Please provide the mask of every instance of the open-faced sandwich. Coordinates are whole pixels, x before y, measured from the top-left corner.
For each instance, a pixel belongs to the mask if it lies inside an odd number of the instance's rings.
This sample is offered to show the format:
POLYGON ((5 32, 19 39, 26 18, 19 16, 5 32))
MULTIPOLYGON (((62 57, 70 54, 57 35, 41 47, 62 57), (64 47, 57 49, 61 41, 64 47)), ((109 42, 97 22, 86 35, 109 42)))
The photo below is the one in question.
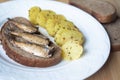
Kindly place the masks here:
POLYGON ((35 27, 26 19, 22 17, 14 17, 16 18, 8 19, 8 21, 2 26, 1 31, 1 42, 6 53, 9 57, 19 63, 27 66, 38 67, 45 67, 52 66, 58 63, 62 60, 61 53, 61 49, 56 45, 52 42, 45 36, 39 32, 37 27, 35 27))

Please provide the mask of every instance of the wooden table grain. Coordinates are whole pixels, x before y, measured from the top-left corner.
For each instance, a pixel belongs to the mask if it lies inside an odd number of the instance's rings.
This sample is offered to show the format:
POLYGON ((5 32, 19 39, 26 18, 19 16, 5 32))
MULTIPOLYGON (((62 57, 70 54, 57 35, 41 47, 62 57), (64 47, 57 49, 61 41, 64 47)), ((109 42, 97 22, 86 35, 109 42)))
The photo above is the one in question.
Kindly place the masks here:
MULTIPOLYGON (((110 52, 110 55, 107 61, 99 71, 98 71, 94 74, 85 80, 120 80, 120 51, 116 51, 118 52, 110 52)), ((111 3, 116 7, 119 18, 120 16, 120 1, 118 0, 106 0, 104 1, 109 1, 111 3)), ((68 0, 57 0, 65 3, 68 3, 70 1, 68 0)), ((4 2, 9 0, 0 0, 0 2, 4 2)))
POLYGON ((9 0, 0 0, 0 3, 8 1, 9 0))

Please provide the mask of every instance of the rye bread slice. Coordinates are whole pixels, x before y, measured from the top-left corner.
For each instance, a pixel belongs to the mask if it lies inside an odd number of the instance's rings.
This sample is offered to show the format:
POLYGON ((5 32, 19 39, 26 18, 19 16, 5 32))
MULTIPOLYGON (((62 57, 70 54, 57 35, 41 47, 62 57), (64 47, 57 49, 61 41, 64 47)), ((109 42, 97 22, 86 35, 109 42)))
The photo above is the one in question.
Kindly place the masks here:
POLYGON ((111 50, 114 51, 120 51, 120 19, 118 19, 114 22, 109 24, 104 24, 106 31, 107 31, 111 41, 111 50))
MULTIPOLYGON (((51 45, 50 43, 51 48, 53 46, 55 47, 53 53, 52 52, 53 56, 49 58, 44 58, 37 56, 34 55, 29 53, 30 52, 27 52, 23 50, 18 47, 14 46, 11 42, 10 44, 10 40, 12 36, 13 35, 10 35, 8 30, 9 30, 8 28, 10 27, 9 22, 8 20, 2 27, 1 32, 2 43, 3 47, 6 52, 6 53, 10 58, 19 63, 27 66, 36 67, 47 67, 52 66, 57 64, 62 60, 61 53, 61 49, 57 46, 51 42, 50 41, 51 45)), ((31 26, 34 26, 26 19, 21 17, 17 17, 13 19, 17 22, 31 26)))
POLYGON ((1 44, 2 37, 0 32, 0 42, 1 44))
POLYGON ((80 8, 85 11, 92 15, 99 21, 102 23, 109 23, 115 20, 116 18, 116 10, 114 6, 108 2, 104 1, 96 0, 70 0, 69 3, 78 7, 79 8, 80 8))

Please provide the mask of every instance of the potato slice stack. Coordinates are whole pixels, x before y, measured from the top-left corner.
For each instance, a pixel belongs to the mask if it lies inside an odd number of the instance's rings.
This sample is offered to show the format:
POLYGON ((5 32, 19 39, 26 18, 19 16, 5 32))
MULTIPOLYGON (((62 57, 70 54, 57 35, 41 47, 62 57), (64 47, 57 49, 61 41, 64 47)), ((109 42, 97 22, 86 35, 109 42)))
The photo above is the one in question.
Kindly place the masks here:
POLYGON ((72 22, 67 20, 63 15, 57 14, 53 11, 51 10, 43 10, 40 8, 36 6, 35 6, 31 8, 30 7, 29 14, 29 18, 31 22, 35 25, 38 25, 46 29, 47 31, 50 36, 54 37, 54 41, 60 46, 63 52, 63 58, 66 60, 71 60, 80 59, 78 58, 82 55, 83 51, 84 36, 83 36, 82 32, 79 32, 81 31, 77 28, 75 26, 72 22))

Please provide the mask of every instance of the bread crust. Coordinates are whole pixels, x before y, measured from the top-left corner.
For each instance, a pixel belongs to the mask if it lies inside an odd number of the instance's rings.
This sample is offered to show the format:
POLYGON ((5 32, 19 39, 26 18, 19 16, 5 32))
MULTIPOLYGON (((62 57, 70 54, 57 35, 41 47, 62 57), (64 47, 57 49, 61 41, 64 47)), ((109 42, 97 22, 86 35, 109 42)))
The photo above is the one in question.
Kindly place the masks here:
POLYGON ((70 4, 71 4, 78 7, 87 12, 96 18, 99 22, 104 23, 109 23, 115 20, 117 16, 115 7, 113 5, 106 1, 94 0, 70 0, 70 4), (109 14, 101 14, 102 11, 104 13, 105 12, 104 8, 106 8, 108 12, 109 9, 109 14))
MULTIPOLYGON (((20 52, 12 48, 14 47, 11 45, 10 46, 9 39, 8 41, 4 33, 4 29, 7 25, 8 22, 6 22, 3 26, 1 30, 2 44, 5 51, 6 51, 6 55, 7 55, 12 59, 17 62, 26 66, 37 67, 47 67, 55 65, 59 63, 62 59, 61 53, 61 49, 57 46, 54 44, 51 45, 55 46, 55 51, 53 56, 49 58, 44 58, 33 55, 28 53, 28 55, 33 56, 31 57, 30 57, 20 54, 20 52)), ((32 25, 28 23, 30 22, 25 19, 20 17, 18 17, 13 19, 19 20, 18 21, 22 19, 23 23, 24 21, 28 22, 27 25, 32 25)))
POLYGON ((37 59, 29 58, 19 54, 14 51, 10 49, 11 48, 7 46, 6 42, 5 42, 2 40, 3 47, 6 52, 6 53, 9 57, 17 62, 26 66, 37 67, 45 67, 52 66, 58 63, 62 60, 61 58, 61 54, 57 54, 57 53, 61 53, 62 52, 58 49, 56 54, 52 57, 47 59, 41 58, 37 59))
POLYGON ((114 22, 109 24, 104 24, 104 26, 106 30, 107 31, 110 38, 111 44, 111 51, 120 51, 120 19, 118 19, 114 22))

